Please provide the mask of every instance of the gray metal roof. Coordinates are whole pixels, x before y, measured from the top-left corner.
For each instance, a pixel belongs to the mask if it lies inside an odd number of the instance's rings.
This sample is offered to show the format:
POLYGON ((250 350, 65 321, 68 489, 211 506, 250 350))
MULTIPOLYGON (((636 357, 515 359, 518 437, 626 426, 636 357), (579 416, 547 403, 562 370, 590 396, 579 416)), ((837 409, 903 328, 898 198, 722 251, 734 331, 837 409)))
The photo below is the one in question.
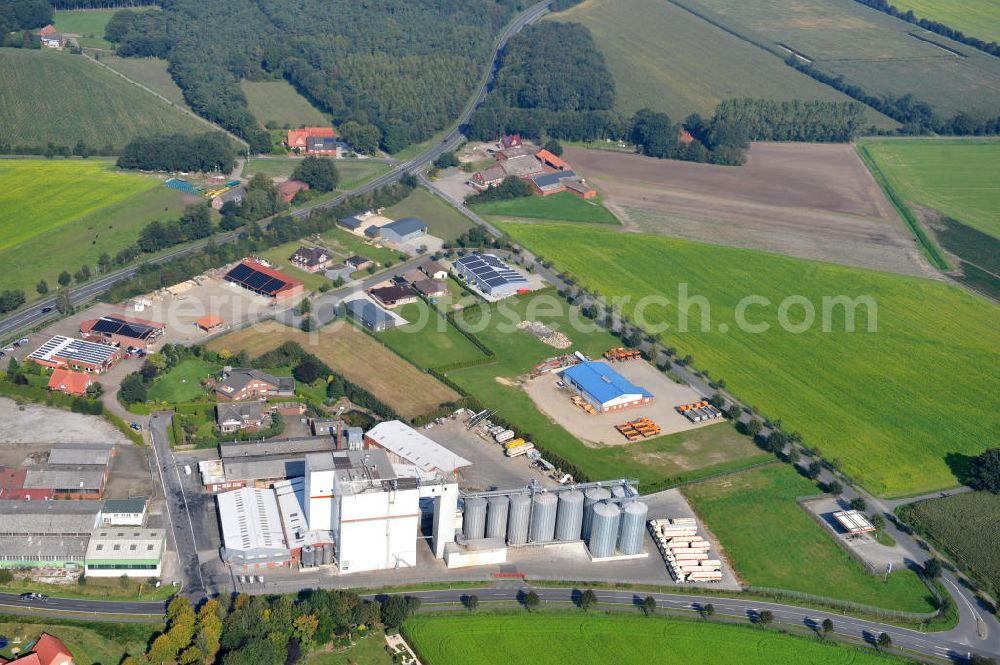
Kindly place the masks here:
POLYGON ((104 502, 102 512, 105 514, 141 514, 146 510, 147 500, 144 496, 139 498, 121 499, 109 499, 104 502))
POLYGON ((408 235, 417 232, 426 232, 427 228, 427 224, 418 218, 414 217, 404 217, 382 227, 380 231, 390 230, 402 236, 408 235))
POLYGON ((102 444, 98 443, 90 444, 56 443, 51 449, 48 460, 48 464, 93 465, 106 465, 110 460, 114 448, 113 444, 102 444))
POLYGON ((576 174, 572 171, 559 171, 554 173, 546 173, 532 177, 532 181, 540 188, 544 188, 558 185, 565 178, 574 178, 576 174))
POLYGON ((304 456, 290 457, 275 457, 230 458, 223 461, 225 477, 227 481, 249 481, 266 479, 289 478, 304 475, 304 456))
POLYGON ((344 305, 349 315, 360 320, 370 327, 377 327, 381 324, 386 323, 394 323, 395 320, 393 316, 367 299, 361 298, 345 302, 344 305))
POLYGON ((89 535, 95 526, 102 503, 95 501, 27 501, 5 500, 0 502, 0 545, 7 540, 4 536, 49 535, 89 535))
POLYGON ((333 450, 332 440, 314 437, 279 441, 223 443, 219 446, 220 454, 224 460, 232 460, 245 457, 262 457, 286 455, 301 455, 311 452, 333 450))
POLYGON ((12 560, 35 561, 65 561, 69 560, 82 561, 85 555, 90 538, 89 533, 84 536, 30 536, 14 538, 0 538, 0 559, 12 560))
POLYGON ((27 469, 23 486, 26 489, 87 490, 99 490, 103 486, 106 470, 106 465, 79 465, 41 464, 27 469))

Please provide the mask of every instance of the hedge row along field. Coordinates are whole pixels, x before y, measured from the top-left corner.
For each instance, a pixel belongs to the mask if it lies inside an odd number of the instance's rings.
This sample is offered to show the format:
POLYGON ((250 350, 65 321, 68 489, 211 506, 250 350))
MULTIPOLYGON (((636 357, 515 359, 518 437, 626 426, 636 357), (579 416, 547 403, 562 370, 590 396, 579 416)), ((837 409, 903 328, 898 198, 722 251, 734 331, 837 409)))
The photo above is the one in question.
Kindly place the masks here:
POLYGON ((913 11, 917 17, 939 22, 951 28, 962 31, 967 35, 979 38, 987 42, 1000 41, 1000 17, 995 0, 891 0, 891 4, 902 11, 913 11))
POLYGON ((624 312, 633 316, 637 300, 649 295, 669 298, 669 304, 644 308, 648 325, 669 324, 660 341, 694 357, 696 367, 726 380, 728 389, 767 416, 781 419, 787 432, 801 432, 806 442, 878 495, 899 496, 935 490, 958 482, 948 463, 957 455, 977 455, 1000 433, 1000 396, 995 389, 1000 357, 996 307, 957 288, 929 280, 805 261, 764 253, 645 235, 619 233, 599 227, 561 224, 507 225, 502 227, 523 244, 604 297, 629 296, 624 312), (856 332, 846 332, 845 307, 830 307, 828 333, 822 327, 823 297, 870 297, 877 305, 877 332, 868 332, 867 306, 856 307, 856 332), (688 296, 705 298, 710 325, 703 331, 699 306, 690 306, 689 332, 679 332, 678 295, 686 287, 688 296), (786 315, 791 324, 802 323, 807 301, 815 311, 815 324, 801 333, 781 328, 778 313, 783 300, 794 296, 786 315), (750 324, 768 324, 767 332, 752 333, 737 326, 736 308, 747 295, 766 298, 770 305, 751 305, 744 314, 750 324))
POLYGON ((875 653, 869 649, 861 650, 743 626, 656 617, 537 613, 530 615, 519 612, 508 614, 451 614, 435 617, 420 615, 405 622, 404 631, 425 665, 561 665, 570 662, 580 665, 647 665, 685 665, 689 663, 712 663, 716 665, 772 665, 776 663, 809 663, 813 665, 886 665, 905 661, 875 653))

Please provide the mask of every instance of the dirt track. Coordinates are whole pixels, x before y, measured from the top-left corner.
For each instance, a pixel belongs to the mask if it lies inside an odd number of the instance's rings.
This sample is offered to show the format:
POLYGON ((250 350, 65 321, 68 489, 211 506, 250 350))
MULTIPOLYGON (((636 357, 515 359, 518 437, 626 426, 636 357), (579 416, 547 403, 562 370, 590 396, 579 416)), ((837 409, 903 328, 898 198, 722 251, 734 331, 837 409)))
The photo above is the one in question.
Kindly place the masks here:
POLYGON ((658 159, 599 150, 567 148, 564 157, 600 191, 610 209, 623 219, 627 230, 657 233, 688 239, 772 251, 793 256, 920 276, 938 276, 922 259, 914 240, 849 144, 804 144, 762 143, 752 145, 746 166, 726 167, 658 159))

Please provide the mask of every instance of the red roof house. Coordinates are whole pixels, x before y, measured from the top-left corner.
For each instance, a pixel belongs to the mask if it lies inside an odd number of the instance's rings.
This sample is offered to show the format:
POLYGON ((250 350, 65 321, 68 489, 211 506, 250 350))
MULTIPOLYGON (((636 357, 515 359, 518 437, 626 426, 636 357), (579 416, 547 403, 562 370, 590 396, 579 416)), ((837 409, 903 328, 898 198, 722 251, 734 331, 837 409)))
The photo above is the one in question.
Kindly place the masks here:
POLYGON ((94 383, 92 375, 84 372, 75 371, 63 368, 54 369, 49 381, 48 386, 50 390, 57 390, 72 395, 81 396, 85 394, 88 387, 94 383))
POLYGON ((22 656, 14 660, 3 662, 17 663, 17 665, 74 665, 72 654, 66 646, 57 638, 43 632, 35 644, 31 653, 22 656))
POLYGON ((300 190, 309 190, 309 184, 302 181, 289 179, 277 185, 276 188, 278 192, 286 203, 291 203, 300 190))
POLYGON ((332 127, 305 127, 300 129, 289 130, 287 135, 286 142, 287 147, 291 149, 298 148, 302 150, 307 150, 308 138, 311 137, 336 138, 337 134, 332 127))

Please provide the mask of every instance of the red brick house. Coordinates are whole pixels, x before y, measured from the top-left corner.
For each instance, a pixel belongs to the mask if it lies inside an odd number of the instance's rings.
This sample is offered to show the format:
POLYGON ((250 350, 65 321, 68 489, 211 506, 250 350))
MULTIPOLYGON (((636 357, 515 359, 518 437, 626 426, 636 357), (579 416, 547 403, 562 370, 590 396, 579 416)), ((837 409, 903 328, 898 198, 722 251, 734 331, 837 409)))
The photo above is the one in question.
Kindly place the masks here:
POLYGON ((285 202, 290 204, 299 191, 310 189, 309 184, 302 181, 289 179, 277 185, 276 188, 279 194, 285 202))
POLYGON ((48 383, 48 389, 64 392, 70 395, 79 396, 86 394, 87 389, 95 383, 92 375, 84 372, 73 371, 65 368, 57 368, 53 370, 48 383))
POLYGON ((310 137, 329 138, 336 138, 337 134, 332 127, 306 127, 299 129, 288 130, 285 144, 290 149, 298 149, 302 151, 306 150, 308 146, 308 140, 310 137))

